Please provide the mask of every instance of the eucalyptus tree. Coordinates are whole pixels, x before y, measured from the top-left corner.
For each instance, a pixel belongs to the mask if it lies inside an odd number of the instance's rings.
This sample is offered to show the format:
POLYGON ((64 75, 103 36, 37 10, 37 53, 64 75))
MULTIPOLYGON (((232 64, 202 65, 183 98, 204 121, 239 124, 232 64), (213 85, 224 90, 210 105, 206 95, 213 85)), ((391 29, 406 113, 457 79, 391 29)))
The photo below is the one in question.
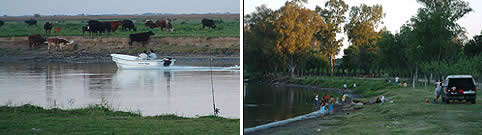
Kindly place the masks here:
POLYGON ((333 76, 334 69, 335 57, 339 53, 340 49, 343 45, 342 42, 343 38, 337 40, 337 34, 342 32, 342 24, 346 22, 346 18, 345 13, 349 7, 343 0, 330 0, 325 3, 324 8, 317 6, 315 10, 322 18, 322 20, 325 24, 324 28, 314 34, 316 40, 315 43, 316 46, 323 55, 326 55, 329 60, 331 76, 333 76))

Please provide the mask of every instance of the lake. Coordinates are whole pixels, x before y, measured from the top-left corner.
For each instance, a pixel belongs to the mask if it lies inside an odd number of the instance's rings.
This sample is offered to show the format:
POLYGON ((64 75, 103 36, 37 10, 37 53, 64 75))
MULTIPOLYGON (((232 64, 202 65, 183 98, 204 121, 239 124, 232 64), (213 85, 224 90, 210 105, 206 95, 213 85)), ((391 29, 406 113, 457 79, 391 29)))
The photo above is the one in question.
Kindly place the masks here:
MULTIPOLYGON (((177 70, 118 70, 114 63, 92 64, 43 63, 6 63, 4 62, 0 64, 0 105, 12 105, 17 106, 25 104, 33 104, 48 108, 52 108, 56 107, 65 109, 82 108, 94 104, 106 104, 115 110, 138 112, 145 116, 149 116, 165 114, 173 114, 186 117, 193 117, 204 116, 213 114, 213 110, 211 86, 211 72, 204 62, 179 62, 172 68, 177 70)), ((216 107, 220 109, 220 116, 228 118, 240 118, 239 100, 240 76, 240 72, 231 70, 212 71, 212 73, 215 95, 216 107)), ((239 65, 239 61, 238 62, 216 63, 215 66, 220 66, 215 69, 227 66, 239 65)))
POLYGON ((245 87, 243 96, 244 100, 243 117, 243 124, 244 128, 247 128, 282 120, 283 120, 310 113, 316 110, 319 110, 319 107, 315 108, 314 99, 317 92, 320 97, 326 94, 330 96, 339 96, 339 94, 322 90, 302 87, 284 86, 273 86, 269 84, 251 83, 245 83, 244 86, 245 87))

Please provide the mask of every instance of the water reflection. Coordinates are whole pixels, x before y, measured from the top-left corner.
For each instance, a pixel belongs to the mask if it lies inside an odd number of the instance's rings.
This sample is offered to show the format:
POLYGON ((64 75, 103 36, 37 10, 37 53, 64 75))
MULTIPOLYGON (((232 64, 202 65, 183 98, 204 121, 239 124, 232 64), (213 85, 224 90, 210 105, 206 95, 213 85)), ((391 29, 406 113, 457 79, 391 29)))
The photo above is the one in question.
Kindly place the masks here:
MULTIPOLYGON (((184 70, 117 70, 114 64, 30 64, 8 63, 0 63, 0 98, 0 104, 9 104, 18 105, 29 103, 47 107, 75 108, 84 107, 91 104, 96 104, 106 101, 116 109, 126 111, 139 111, 144 115, 175 114, 190 117, 208 115, 212 114, 212 102, 209 78, 210 76, 208 71, 184 70)), ((214 82, 216 94, 217 107, 221 108, 221 117, 239 118, 239 72, 223 71, 213 73, 214 82)), ((182 65, 177 68, 181 69, 182 65)))
POLYGON ((244 103, 244 107, 243 109, 244 115, 243 119, 245 128, 249 127, 253 127, 259 125, 290 118, 297 116, 306 114, 314 111, 319 108, 314 108, 314 97, 317 93, 320 95, 329 94, 327 95, 340 96, 333 92, 329 92, 307 88, 274 86, 269 85, 257 84, 256 83, 252 84, 245 84, 244 103))

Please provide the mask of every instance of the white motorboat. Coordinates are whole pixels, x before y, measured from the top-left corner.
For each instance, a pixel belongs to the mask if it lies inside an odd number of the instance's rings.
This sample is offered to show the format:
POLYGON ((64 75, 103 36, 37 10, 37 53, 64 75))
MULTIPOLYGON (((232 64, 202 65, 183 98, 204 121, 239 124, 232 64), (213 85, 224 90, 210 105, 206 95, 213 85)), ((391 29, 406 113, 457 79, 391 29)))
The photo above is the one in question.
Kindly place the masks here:
POLYGON ((176 60, 172 58, 167 57, 165 58, 153 60, 141 60, 136 56, 127 55, 121 54, 111 54, 112 59, 116 64, 118 68, 156 68, 172 66, 176 60))

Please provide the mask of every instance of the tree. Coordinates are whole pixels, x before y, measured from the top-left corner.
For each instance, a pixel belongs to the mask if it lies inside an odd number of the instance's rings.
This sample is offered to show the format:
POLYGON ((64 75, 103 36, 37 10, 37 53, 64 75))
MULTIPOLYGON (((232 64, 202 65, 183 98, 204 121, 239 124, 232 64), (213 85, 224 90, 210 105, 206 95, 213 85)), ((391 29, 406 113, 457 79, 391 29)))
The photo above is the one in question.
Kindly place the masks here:
MULTIPOLYGON (((352 44, 352 45, 360 51, 352 53, 347 58, 359 57, 358 65, 365 70, 366 75, 371 67, 372 69, 376 63, 375 59, 377 47, 376 46, 376 42, 381 39, 381 34, 383 33, 384 29, 377 31, 378 25, 382 23, 381 19, 384 17, 383 10, 381 5, 368 6, 364 4, 352 7, 350 13, 350 18, 348 23, 344 27, 345 32, 347 33, 348 39, 352 44)), ((346 62, 350 62, 353 60, 349 60, 346 62)), ((354 62, 350 64, 355 64, 354 62)))
POLYGON ((284 63, 288 68, 292 78, 294 74, 296 68, 299 63, 300 58, 306 55, 312 48, 312 44, 313 34, 319 31, 321 26, 325 24, 321 21, 321 17, 313 11, 302 6, 302 2, 298 1, 290 1, 285 3, 285 5, 275 12, 273 24, 276 37, 275 44, 275 50, 279 55, 284 63))
POLYGON ((318 6, 316 8, 316 12, 322 17, 322 21, 326 24, 326 28, 322 29, 314 34, 316 40, 318 41, 316 45, 322 53, 328 57, 331 70, 331 76, 333 76, 334 69, 335 57, 338 53, 342 44, 343 39, 336 39, 336 34, 342 32, 341 24, 346 21, 345 13, 348 9, 348 5, 342 0, 330 0, 325 3, 325 9, 318 6))
POLYGON ((480 55, 482 54, 482 33, 481 31, 481 35, 476 35, 470 40, 465 44, 464 49, 464 54, 467 56, 471 57, 475 56, 480 55))

